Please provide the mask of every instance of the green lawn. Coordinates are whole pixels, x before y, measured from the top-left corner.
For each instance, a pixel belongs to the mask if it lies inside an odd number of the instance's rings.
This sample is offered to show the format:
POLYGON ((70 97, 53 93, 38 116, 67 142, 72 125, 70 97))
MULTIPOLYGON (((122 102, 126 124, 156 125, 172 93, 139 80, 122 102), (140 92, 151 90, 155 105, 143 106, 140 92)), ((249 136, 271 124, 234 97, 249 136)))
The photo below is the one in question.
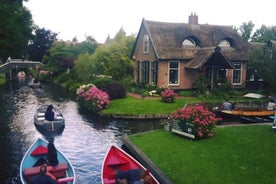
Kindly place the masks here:
MULTIPOLYGON (((166 114, 171 113, 176 110, 176 109, 181 108, 187 103, 199 103, 206 102, 210 103, 214 105, 218 102, 222 102, 224 100, 222 99, 218 100, 214 99, 202 99, 198 98, 188 97, 177 98, 175 102, 176 103, 165 103, 161 101, 161 97, 157 97, 152 99, 138 99, 134 97, 127 96, 126 98, 120 99, 116 99, 112 100, 110 106, 106 109, 102 110, 101 112, 103 115, 114 114, 130 115, 145 114, 166 114)), ((230 99, 231 102, 240 101, 254 101, 254 99, 248 99, 240 97, 236 97, 235 99, 230 99)), ((267 100, 266 98, 265 101, 267 100)))
POLYGON ((126 115, 147 114, 165 114, 170 113, 177 109, 182 107, 187 103, 201 102, 200 101, 200 99, 194 98, 178 98, 175 103, 165 103, 161 101, 161 98, 147 99, 139 99, 132 97, 127 97, 122 99, 118 99, 112 100, 111 104, 108 109, 105 109, 101 111, 104 114, 122 114, 126 115))
POLYGON ((129 136, 130 140, 135 144, 176 184, 193 184, 197 183, 204 184, 233 184, 248 183, 252 184, 269 183, 276 183, 276 132, 272 131, 271 126, 250 125, 246 126, 241 126, 217 128, 217 134, 212 138, 196 141, 192 141, 167 131, 162 130, 129 136))

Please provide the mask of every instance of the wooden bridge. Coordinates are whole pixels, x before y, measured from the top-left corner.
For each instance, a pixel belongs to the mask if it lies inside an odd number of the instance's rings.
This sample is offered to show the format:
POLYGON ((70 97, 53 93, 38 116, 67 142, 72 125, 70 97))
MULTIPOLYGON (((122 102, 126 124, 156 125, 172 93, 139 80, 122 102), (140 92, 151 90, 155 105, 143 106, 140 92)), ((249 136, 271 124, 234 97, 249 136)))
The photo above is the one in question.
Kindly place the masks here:
POLYGON ((32 68, 37 69, 42 67, 43 65, 44 64, 38 61, 32 61, 17 59, 11 59, 9 60, 5 63, 1 65, 0 66, 0 72, 11 69, 17 69, 28 68, 32 68))
POLYGON ((28 70, 32 68, 36 70, 36 73, 38 73, 39 68, 43 67, 43 63, 42 63, 38 61, 32 61, 17 59, 8 59, 7 62, 1 65, 0 66, 0 72, 7 71, 8 69, 9 73, 9 77, 7 74, 6 77, 7 79, 8 77, 11 81, 14 75, 13 74, 13 73, 17 73, 18 71, 27 68, 25 69, 29 69, 28 70))

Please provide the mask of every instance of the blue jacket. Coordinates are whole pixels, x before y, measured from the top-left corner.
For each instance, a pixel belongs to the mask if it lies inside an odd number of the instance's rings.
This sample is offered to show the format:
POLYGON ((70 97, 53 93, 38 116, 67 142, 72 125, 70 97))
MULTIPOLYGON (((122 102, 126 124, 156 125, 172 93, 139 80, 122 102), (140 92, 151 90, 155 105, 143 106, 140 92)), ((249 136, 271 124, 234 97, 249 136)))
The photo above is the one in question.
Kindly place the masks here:
POLYGON ((33 177, 32 182, 31 180, 31 184, 56 184, 58 183, 49 176, 44 174, 40 174, 38 175, 33 177))

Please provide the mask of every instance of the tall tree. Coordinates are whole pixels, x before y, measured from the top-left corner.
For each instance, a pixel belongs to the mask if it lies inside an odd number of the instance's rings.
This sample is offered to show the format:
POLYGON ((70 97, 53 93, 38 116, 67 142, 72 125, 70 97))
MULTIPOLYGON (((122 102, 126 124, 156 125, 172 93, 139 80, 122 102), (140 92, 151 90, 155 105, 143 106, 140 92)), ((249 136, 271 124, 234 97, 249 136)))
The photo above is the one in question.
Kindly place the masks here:
MULTIPOLYGON (((47 53, 43 59, 44 65, 45 63, 45 68, 52 71, 54 75, 61 74, 59 73, 65 72, 67 73, 73 69, 76 63, 76 59, 80 56, 84 54, 86 54, 90 55, 94 53, 97 47, 97 42, 91 37, 87 37, 85 41, 79 43, 77 40, 70 42, 58 41, 54 42, 52 46, 47 53)), ((79 62, 81 66, 83 62, 79 62)), ((88 57, 81 57, 86 59, 88 57)), ((85 66, 85 70, 87 68, 86 64, 85 66)), ((80 75, 83 75, 82 71, 80 75)))
POLYGON ((30 40, 30 44, 28 46, 28 59, 34 61, 42 61, 42 59, 43 57, 52 45, 57 39, 57 36, 58 34, 44 28, 40 29, 42 28, 37 27, 35 30, 35 35, 34 35, 32 40, 30 40))
POLYGON ((27 51, 27 47, 28 43, 32 36, 33 24, 32 17, 29 11, 23 5, 23 0, 0 0, 0 47, 1 45, 0 54, 0 60, 5 61, 9 57, 16 58, 20 58, 25 57, 27 51))
POLYGON ((261 28, 256 30, 252 37, 252 41, 257 42, 261 42, 266 43, 271 40, 276 40, 276 26, 271 26, 271 27, 263 25, 262 24, 261 28))
POLYGON ((242 23, 242 24, 239 29, 240 30, 242 34, 242 38, 247 41, 249 41, 249 40, 251 37, 252 32, 255 25, 252 21, 247 22, 249 23, 244 23, 246 22, 242 23))
POLYGON ((114 38, 104 45, 101 46, 96 50, 93 58, 97 61, 97 65, 99 69, 100 74, 108 75, 113 77, 112 78, 115 80, 121 80, 125 78, 130 76, 132 77, 133 76, 133 72, 134 64, 131 58, 131 52, 134 44, 135 38, 134 36, 126 36, 126 35, 125 31, 121 28, 114 38))
POLYGON ((77 56, 84 53, 92 54, 94 53, 96 49, 98 44, 95 39, 91 36, 87 36, 85 40, 81 42, 77 42, 74 44, 72 44, 72 47, 74 47, 74 51, 76 56, 77 56))
POLYGON ((267 88, 265 89, 273 91, 275 94, 276 90, 276 80, 275 82, 276 74, 276 49, 272 47, 267 47, 266 45, 264 46, 256 47, 251 53, 249 58, 249 62, 247 63, 248 71, 254 72, 254 75, 256 75, 260 78, 262 78, 267 88))

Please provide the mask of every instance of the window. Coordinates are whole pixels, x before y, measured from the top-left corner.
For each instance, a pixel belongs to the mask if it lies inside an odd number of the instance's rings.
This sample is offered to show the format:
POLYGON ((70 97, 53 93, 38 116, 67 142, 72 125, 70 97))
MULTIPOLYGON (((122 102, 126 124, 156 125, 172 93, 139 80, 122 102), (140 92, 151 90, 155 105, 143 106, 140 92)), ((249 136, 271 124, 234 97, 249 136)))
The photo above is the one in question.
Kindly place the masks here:
POLYGON ((221 40, 218 45, 220 47, 231 47, 231 45, 229 41, 225 39, 223 40, 221 40))
POLYGON ((156 84, 157 82, 157 62, 155 61, 141 61, 137 66, 139 70, 137 75, 138 77, 138 81, 140 82, 147 83, 151 83, 156 84))
POLYGON ((170 61, 169 64, 169 84, 178 84, 179 82, 179 62, 177 61, 170 61))
POLYGON ((141 63, 141 82, 143 82, 148 83, 149 81, 149 61, 144 61, 142 62, 141 63))
POLYGON ((157 82, 157 62, 156 61, 152 61, 150 65, 150 82, 154 84, 158 83, 157 82))
POLYGON ((241 63, 233 63, 233 64, 235 68, 233 70, 233 77, 232 81, 233 85, 237 85, 241 84, 242 68, 241 69, 242 65, 241 63))
POLYGON ((253 72, 251 75, 250 73, 249 80, 250 81, 254 81, 255 80, 255 76, 253 72))
POLYGON ((144 35, 143 40, 143 53, 149 53, 149 36, 148 35, 144 35))
POLYGON ((190 39, 185 39, 182 44, 182 45, 187 46, 196 46, 196 44, 194 40, 190 39))

